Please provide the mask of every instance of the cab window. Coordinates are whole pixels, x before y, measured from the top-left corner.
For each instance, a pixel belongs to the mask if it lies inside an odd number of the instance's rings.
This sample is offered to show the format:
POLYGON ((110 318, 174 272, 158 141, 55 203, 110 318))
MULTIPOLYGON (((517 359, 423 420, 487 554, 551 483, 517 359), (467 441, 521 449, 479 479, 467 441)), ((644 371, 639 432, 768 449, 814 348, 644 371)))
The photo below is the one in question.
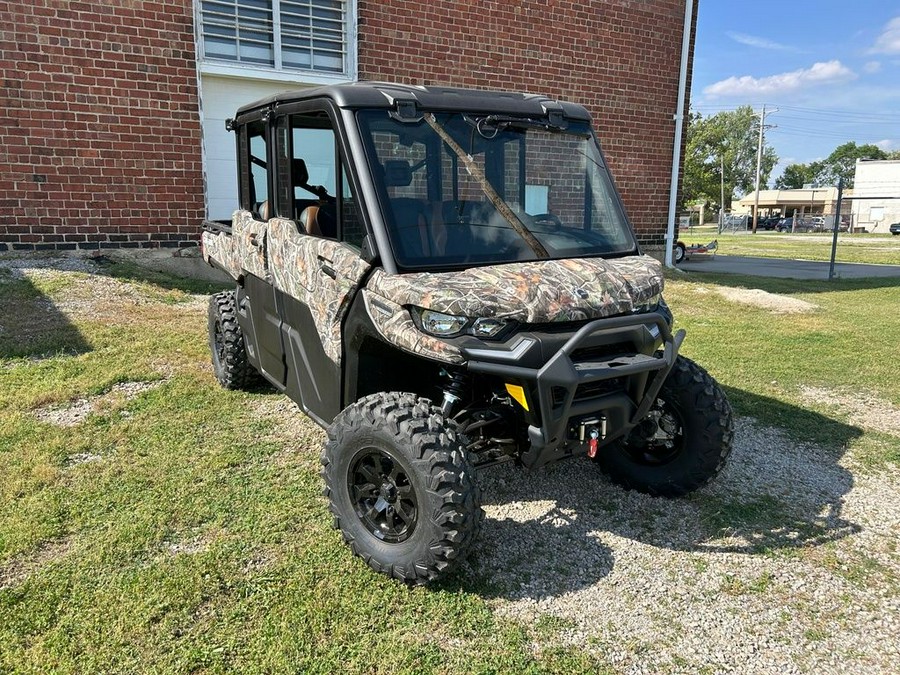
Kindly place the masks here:
POLYGON ((277 159, 279 166, 278 215, 296 221, 299 229, 307 234, 332 239, 340 239, 359 248, 364 234, 344 165, 340 160, 335 131, 328 114, 323 111, 282 116, 277 122, 277 159))
POLYGON ((251 212, 255 219, 266 221, 271 215, 268 188, 268 173, 266 131, 265 123, 261 121, 248 123, 244 128, 242 135, 242 160, 248 168, 245 174, 246 182, 242 190, 242 208, 251 212))

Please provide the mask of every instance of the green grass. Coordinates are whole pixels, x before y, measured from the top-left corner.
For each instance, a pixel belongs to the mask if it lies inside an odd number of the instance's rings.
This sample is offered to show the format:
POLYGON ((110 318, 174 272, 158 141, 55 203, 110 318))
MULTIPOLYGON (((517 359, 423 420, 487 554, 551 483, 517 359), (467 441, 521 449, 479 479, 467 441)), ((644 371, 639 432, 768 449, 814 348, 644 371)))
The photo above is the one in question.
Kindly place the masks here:
MULTIPOLYGON (((204 305, 191 299, 177 279, 155 284, 137 270, 123 271, 148 302, 132 304, 102 299, 94 310, 104 318, 71 318, 59 310, 43 341, 23 351, 7 346, 0 365, 0 672, 357 672, 361 673, 484 672, 608 672, 607 664, 579 650, 555 644, 563 623, 531 628, 495 617, 482 597, 451 579, 436 588, 412 590, 376 574, 351 555, 331 526, 318 475, 319 431, 307 420, 287 436, 270 417, 255 416, 253 410, 270 402, 276 394, 226 392, 216 385, 208 369, 204 305), (117 382, 162 380, 162 384, 133 398, 115 398, 76 426, 61 427, 37 420, 33 410, 104 392, 117 382), (80 453, 100 458, 80 464, 71 459, 80 453)), ((0 293, 0 316, 23 315, 66 301, 67 283, 41 284, 7 278, 0 293)))
MULTIPOLYGON (((720 254, 729 255, 820 261, 830 261, 833 236, 829 233, 782 233, 760 230, 755 235, 750 232, 724 232, 717 235, 715 226, 704 226, 681 232, 680 240, 690 243, 706 243, 714 239, 718 240, 720 254)), ((900 238, 886 233, 881 234, 863 233, 839 233, 836 255, 836 261, 841 262, 900 265, 900 238)))
POLYGON ((667 298, 676 316, 676 326, 688 329, 683 352, 705 366, 725 388, 736 410, 785 429, 797 438, 844 450, 852 447, 873 466, 897 459, 897 444, 872 431, 863 432, 832 406, 804 395, 804 387, 814 387, 849 395, 862 392, 881 398, 885 404, 900 408, 900 387, 894 356, 900 328, 900 279, 871 279, 831 281, 772 279, 694 273, 679 276, 667 285, 667 298), (799 314, 782 314, 726 300, 715 290, 719 286, 754 289, 801 299, 817 305, 815 311, 799 314))
MULTIPOLYGON (((203 303, 189 294, 211 288, 122 266, 110 270, 147 301, 121 304, 116 296, 96 300, 95 314, 62 311, 73 297, 87 302, 78 274, 41 276, 39 281, 0 278, 0 576, 0 672, 358 672, 363 673, 482 672, 612 672, 611 666, 584 649, 560 646, 560 639, 574 624, 547 614, 531 626, 496 617, 484 595, 455 576, 433 588, 411 590, 372 572, 349 552, 333 529, 320 490, 317 461, 320 433, 309 420, 285 433, 274 416, 256 414, 277 397, 267 392, 237 393, 220 390, 209 373, 203 303), (61 427, 36 419, 34 410, 108 392, 117 382, 161 382, 133 398, 114 397, 76 426, 61 427), (37 317, 53 317, 25 343, 20 337, 37 317), (99 457, 96 461, 76 463, 75 455, 99 457)), ((669 282, 667 298, 688 337, 682 350, 722 380, 737 411, 782 427, 800 441, 821 443, 837 456, 848 451, 874 471, 897 461, 897 438, 855 427, 833 407, 805 399, 801 384, 843 391, 872 391, 892 405, 900 406, 900 389, 892 356, 900 330, 900 283, 881 281, 805 282, 683 275, 669 282), (815 313, 783 316, 723 300, 715 291, 716 284, 741 285, 795 296, 817 304, 815 313)), ((779 545, 777 528, 792 529, 788 505, 772 497, 727 500, 704 495, 699 502, 703 526, 711 538, 727 531, 770 532, 760 548, 779 545)), ((862 583, 885 574, 869 557, 841 562, 840 574, 862 583)), ((726 581, 725 592, 765 594, 774 580, 765 574, 749 581, 726 581)))

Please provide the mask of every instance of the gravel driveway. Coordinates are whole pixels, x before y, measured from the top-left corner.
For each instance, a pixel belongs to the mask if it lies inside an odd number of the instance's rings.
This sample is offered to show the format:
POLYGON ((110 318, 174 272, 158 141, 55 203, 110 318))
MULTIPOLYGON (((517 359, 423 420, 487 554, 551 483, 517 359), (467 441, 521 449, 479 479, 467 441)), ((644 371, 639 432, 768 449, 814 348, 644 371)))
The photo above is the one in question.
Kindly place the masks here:
POLYGON ((555 616, 559 641, 602 653, 625 672, 896 672, 900 662, 897 535, 900 531, 896 476, 855 478, 832 451, 797 443, 747 417, 738 420, 733 458, 717 481, 689 499, 665 500, 623 490, 607 482, 587 459, 574 460, 530 476, 507 465, 483 471, 487 520, 465 580, 486 587, 496 613, 534 624, 555 616))

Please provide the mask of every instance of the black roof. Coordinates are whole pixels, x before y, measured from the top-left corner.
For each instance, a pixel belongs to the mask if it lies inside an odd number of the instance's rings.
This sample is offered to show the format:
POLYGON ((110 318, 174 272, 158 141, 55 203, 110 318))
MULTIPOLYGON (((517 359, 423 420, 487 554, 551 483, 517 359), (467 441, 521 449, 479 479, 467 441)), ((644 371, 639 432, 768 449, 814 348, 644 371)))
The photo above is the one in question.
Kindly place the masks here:
POLYGON ((429 110, 454 111, 477 111, 526 116, 542 116, 552 109, 561 110, 566 118, 590 121, 591 117, 583 106, 566 102, 558 102, 546 96, 522 93, 429 86, 420 86, 390 83, 361 81, 352 83, 326 86, 282 92, 243 106, 237 111, 237 115, 274 105, 325 97, 331 99, 338 106, 344 108, 392 108, 396 100, 415 101, 418 108, 429 110))

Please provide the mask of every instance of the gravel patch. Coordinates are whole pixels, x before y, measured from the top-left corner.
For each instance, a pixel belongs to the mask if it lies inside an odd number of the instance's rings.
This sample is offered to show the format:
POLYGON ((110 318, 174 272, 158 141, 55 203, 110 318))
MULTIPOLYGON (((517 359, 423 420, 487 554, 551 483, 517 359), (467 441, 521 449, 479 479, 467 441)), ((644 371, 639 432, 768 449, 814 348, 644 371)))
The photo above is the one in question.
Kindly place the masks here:
POLYGON ((900 410, 890 402, 873 395, 851 391, 846 391, 806 386, 801 386, 802 395, 807 401, 831 406, 839 410, 847 415, 850 423, 863 428, 875 430, 894 435, 900 435, 900 410))
POLYGON ((12 278, 23 279, 28 271, 41 270, 51 270, 94 274, 98 272, 98 265, 90 257, 68 256, 49 256, 45 254, 36 254, 20 253, 10 254, 0 254, 0 270, 8 270, 12 278))
MULTIPOLYGON (((35 304, 48 313, 56 311, 70 318, 79 318, 117 322, 130 321, 126 308, 131 307, 159 304, 159 299, 151 297, 137 285, 104 274, 105 257, 62 256, 58 257, 36 256, 12 257, 0 255, 0 282, 27 279, 34 281, 50 280, 61 277, 60 273, 81 273, 62 275, 67 283, 63 296, 55 301, 45 297, 36 299, 35 304)), ((168 305, 170 311, 176 309, 190 313, 205 312, 208 296, 196 294, 185 294, 184 299, 175 305, 168 305)))
POLYGON ((507 465, 481 471, 487 517, 482 534, 461 574, 461 586, 483 589, 496 613, 533 627, 548 616, 561 619, 567 627, 550 640, 598 653, 623 672, 695 672, 705 667, 712 672, 895 672, 900 646, 895 636, 900 625, 900 560, 893 546, 900 532, 900 500, 896 499, 897 481, 876 477, 855 479, 834 451, 796 442, 747 418, 737 421, 734 455, 719 479, 692 497, 675 500, 653 498, 613 486, 587 459, 577 459, 531 474, 507 465))
POLYGON ((33 413, 39 420, 60 426, 67 427, 76 426, 86 419, 88 415, 108 407, 116 402, 130 400, 145 392, 161 386, 167 380, 139 381, 114 384, 105 394, 84 398, 80 398, 61 406, 56 404, 37 409, 33 413))
POLYGON ((761 308, 779 314, 790 314, 810 312, 816 310, 818 306, 812 303, 793 297, 770 293, 760 289, 747 289, 741 288, 719 287, 717 292, 730 301, 761 308))

